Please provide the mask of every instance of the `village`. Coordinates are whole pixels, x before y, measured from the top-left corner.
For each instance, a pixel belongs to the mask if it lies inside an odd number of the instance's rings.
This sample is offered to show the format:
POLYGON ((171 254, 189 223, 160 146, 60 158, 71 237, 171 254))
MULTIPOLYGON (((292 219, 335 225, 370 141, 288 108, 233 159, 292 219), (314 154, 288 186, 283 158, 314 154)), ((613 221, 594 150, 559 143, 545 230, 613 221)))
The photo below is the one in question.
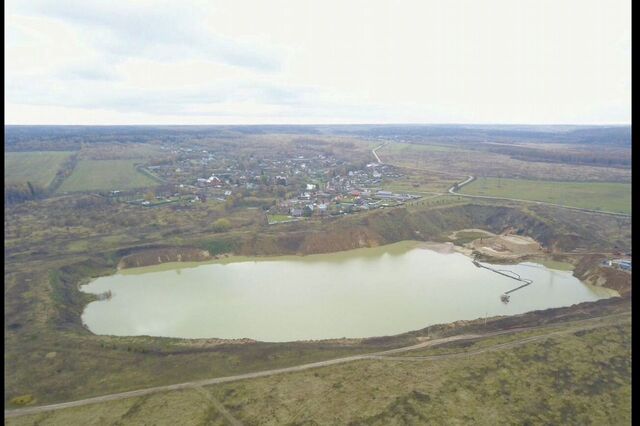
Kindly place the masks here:
POLYGON ((139 171, 155 177, 160 183, 154 190, 134 191, 112 191, 109 195, 129 204, 151 207, 177 203, 223 202, 232 207, 244 206, 251 208, 262 207, 270 224, 278 223, 310 217, 320 217, 341 215, 381 208, 398 206, 421 197, 405 193, 396 193, 383 189, 383 183, 402 178, 402 174, 394 166, 372 162, 349 163, 330 154, 301 150, 298 155, 282 154, 269 157, 250 154, 242 156, 222 150, 214 152, 196 147, 180 147, 162 146, 171 156, 171 160, 158 161, 142 166, 139 171))

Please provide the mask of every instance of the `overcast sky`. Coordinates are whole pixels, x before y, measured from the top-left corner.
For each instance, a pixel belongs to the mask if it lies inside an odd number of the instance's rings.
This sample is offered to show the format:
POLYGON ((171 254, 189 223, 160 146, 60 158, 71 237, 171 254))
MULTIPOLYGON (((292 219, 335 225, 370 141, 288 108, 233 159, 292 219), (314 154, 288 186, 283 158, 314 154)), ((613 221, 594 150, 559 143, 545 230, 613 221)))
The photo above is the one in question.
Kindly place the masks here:
POLYGON ((631 123, 631 0, 415 0, 222 1, 8 0, 5 7, 5 122, 11 124, 204 124, 305 123, 571 123, 576 124, 631 123))

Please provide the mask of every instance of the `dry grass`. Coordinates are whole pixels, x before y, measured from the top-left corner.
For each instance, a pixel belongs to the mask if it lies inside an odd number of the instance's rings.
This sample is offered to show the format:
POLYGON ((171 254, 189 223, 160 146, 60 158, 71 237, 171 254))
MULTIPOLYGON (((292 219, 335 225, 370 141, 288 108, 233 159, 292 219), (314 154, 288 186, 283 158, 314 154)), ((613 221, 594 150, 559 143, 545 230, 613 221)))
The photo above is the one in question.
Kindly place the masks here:
MULTIPOLYGON (((523 344, 514 348, 477 354, 472 357, 458 357, 436 360, 372 360, 208 387, 203 390, 184 390, 10 419, 7 425, 118 424, 218 424, 222 424, 223 417, 215 402, 219 401, 232 418, 245 424, 351 424, 372 425, 433 424, 629 424, 631 412, 630 322, 607 324, 594 330, 574 331, 565 327, 566 334, 523 344)), ((476 341, 473 348, 486 347, 537 335, 531 332, 476 341)), ((472 349, 451 347, 443 349, 432 349, 427 354, 459 352, 472 349)))

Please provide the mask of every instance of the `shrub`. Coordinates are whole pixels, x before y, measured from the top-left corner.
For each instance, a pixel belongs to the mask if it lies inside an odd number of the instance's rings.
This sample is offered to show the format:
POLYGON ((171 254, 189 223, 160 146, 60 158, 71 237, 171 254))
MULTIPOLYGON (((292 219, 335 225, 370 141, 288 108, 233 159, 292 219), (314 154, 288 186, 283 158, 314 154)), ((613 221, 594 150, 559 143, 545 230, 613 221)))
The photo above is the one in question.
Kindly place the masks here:
POLYGON ((26 405, 31 403, 34 401, 34 397, 32 395, 28 394, 26 395, 18 396, 13 398, 10 400, 11 404, 18 405, 26 405))
POLYGON ((223 232, 228 231, 231 227, 231 223, 228 219, 224 218, 223 218, 216 220, 213 224, 213 228, 215 232, 223 232))

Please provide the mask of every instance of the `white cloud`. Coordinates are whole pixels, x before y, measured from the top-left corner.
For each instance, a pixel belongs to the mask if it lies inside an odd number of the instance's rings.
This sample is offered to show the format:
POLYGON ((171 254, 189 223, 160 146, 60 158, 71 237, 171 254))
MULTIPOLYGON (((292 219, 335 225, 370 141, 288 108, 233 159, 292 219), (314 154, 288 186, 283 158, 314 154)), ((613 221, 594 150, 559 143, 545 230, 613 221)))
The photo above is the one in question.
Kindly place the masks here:
POLYGON ((194 123, 312 122, 624 123, 630 122, 630 1, 541 0, 433 1, 306 1, 302 0, 244 1, 126 1, 14 0, 6 5, 5 118, 8 123, 53 123, 75 119, 80 123, 194 123))

